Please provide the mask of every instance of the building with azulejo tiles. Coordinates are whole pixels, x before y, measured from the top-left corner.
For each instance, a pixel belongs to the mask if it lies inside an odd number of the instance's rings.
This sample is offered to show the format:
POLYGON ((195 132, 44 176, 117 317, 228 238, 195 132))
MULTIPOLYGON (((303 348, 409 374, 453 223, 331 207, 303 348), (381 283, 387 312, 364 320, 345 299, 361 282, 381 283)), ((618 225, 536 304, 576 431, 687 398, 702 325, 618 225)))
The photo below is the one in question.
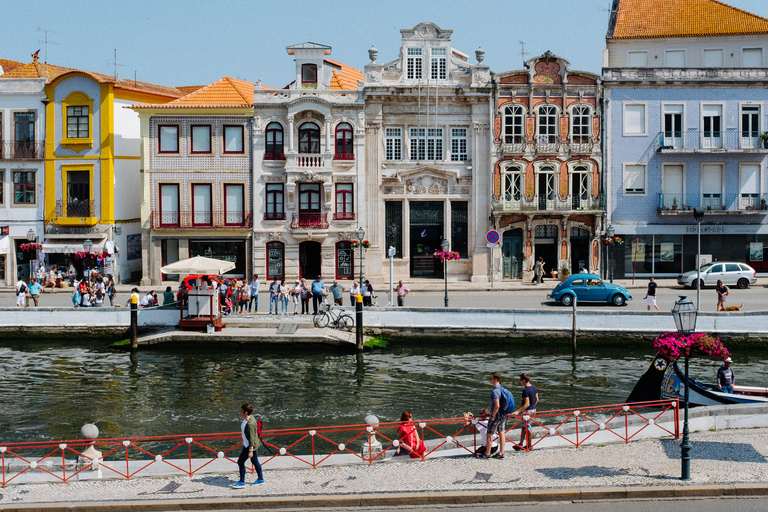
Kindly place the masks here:
POLYGON ((606 102, 608 191, 607 215, 614 232, 626 242, 612 250, 613 269, 617 277, 653 275, 671 277, 696 268, 697 228, 691 211, 695 208, 706 211, 702 227, 702 254, 704 259, 744 261, 759 271, 768 271, 768 254, 764 249, 768 236, 767 176, 768 145, 765 141, 767 99, 768 20, 713 0, 615 0, 608 30, 603 72, 606 102))

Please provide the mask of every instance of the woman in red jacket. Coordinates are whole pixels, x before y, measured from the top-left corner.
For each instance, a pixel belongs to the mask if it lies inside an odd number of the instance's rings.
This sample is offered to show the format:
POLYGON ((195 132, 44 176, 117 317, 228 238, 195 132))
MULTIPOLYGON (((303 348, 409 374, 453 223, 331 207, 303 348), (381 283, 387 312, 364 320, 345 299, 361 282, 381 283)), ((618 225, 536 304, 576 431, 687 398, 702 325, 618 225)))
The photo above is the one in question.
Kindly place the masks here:
POLYGON ((400 444, 396 450, 395 455, 399 455, 401 448, 410 455, 411 458, 422 458, 426 450, 426 446, 419 437, 416 426, 412 422, 412 414, 408 411, 404 411, 401 416, 400 420, 402 424, 397 431, 400 444))

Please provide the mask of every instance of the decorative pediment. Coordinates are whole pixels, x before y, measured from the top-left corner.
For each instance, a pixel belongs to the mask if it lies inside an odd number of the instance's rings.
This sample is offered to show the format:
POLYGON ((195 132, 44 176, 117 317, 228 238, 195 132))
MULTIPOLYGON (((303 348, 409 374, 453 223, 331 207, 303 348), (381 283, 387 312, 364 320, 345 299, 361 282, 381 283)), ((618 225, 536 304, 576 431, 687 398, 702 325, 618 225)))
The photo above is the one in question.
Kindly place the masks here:
POLYGON ((425 173, 419 176, 406 179, 406 190, 412 194, 432 194, 434 195, 447 193, 448 187, 448 180, 440 177, 425 173))
POLYGON ((329 177, 314 171, 303 171, 293 175, 288 178, 288 183, 305 182, 321 182, 325 183, 329 181, 329 177))

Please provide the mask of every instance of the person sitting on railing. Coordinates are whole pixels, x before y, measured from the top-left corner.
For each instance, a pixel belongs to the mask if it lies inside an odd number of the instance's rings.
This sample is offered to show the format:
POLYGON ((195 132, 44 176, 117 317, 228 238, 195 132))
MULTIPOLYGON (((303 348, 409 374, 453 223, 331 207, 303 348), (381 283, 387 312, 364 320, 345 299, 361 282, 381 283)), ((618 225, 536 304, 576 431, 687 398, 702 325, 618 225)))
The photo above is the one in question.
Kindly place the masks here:
POLYGON ((408 411, 404 411, 401 415, 400 420, 402 424, 397 431, 400 444, 395 451, 395 455, 399 455, 402 449, 404 453, 408 453, 411 458, 422 458, 427 448, 420 438, 416 427, 412 422, 412 414, 408 411))
POLYGON ((143 307, 150 307, 158 305, 158 300, 155 292, 152 290, 143 297, 140 302, 139 305, 143 307))
MULTIPOLYGON (((474 428, 477 430, 479 439, 481 441, 482 445, 477 448, 472 456, 478 457, 486 452, 487 440, 487 430, 490 413, 489 409, 483 408, 480 412, 480 416, 474 428)), ((495 455, 498 450, 498 442, 499 438, 498 434, 494 434, 492 440, 491 455, 495 455)), ((466 425, 470 425, 473 418, 475 418, 472 412, 467 412, 464 415, 466 425)))

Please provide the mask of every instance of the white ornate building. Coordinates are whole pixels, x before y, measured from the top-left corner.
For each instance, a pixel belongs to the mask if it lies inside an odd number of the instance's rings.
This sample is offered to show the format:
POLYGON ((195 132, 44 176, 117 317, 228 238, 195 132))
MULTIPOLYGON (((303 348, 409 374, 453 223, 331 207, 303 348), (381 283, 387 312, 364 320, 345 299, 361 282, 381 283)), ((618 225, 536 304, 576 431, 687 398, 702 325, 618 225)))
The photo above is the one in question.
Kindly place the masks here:
POLYGON ((365 180, 364 96, 362 89, 363 75, 359 70, 329 59, 331 47, 309 42, 287 47, 287 53, 295 58, 295 80, 284 89, 267 88, 257 83, 254 89, 253 188, 253 247, 254 271, 263 279, 304 277, 312 279, 321 274, 328 281, 334 278, 349 282, 359 271, 351 243, 357 239, 356 231, 366 217, 366 202, 363 195, 365 180))
POLYGON ((467 55, 451 47, 451 31, 442 29, 431 23, 422 23, 411 29, 401 30, 402 42, 399 58, 382 64, 377 62, 378 52, 374 47, 369 50, 370 63, 365 67, 365 101, 367 190, 369 214, 367 218, 372 246, 369 252, 368 270, 372 279, 383 280, 388 273, 386 257, 388 247, 395 247, 394 279, 443 278, 443 264, 431 256, 446 238, 450 243, 450 250, 460 252, 461 259, 448 264, 448 279, 484 281, 488 279, 489 259, 485 236, 488 228, 491 166, 489 156, 491 144, 491 104, 490 69, 482 64, 484 50, 476 50, 477 64, 471 64, 467 55))

